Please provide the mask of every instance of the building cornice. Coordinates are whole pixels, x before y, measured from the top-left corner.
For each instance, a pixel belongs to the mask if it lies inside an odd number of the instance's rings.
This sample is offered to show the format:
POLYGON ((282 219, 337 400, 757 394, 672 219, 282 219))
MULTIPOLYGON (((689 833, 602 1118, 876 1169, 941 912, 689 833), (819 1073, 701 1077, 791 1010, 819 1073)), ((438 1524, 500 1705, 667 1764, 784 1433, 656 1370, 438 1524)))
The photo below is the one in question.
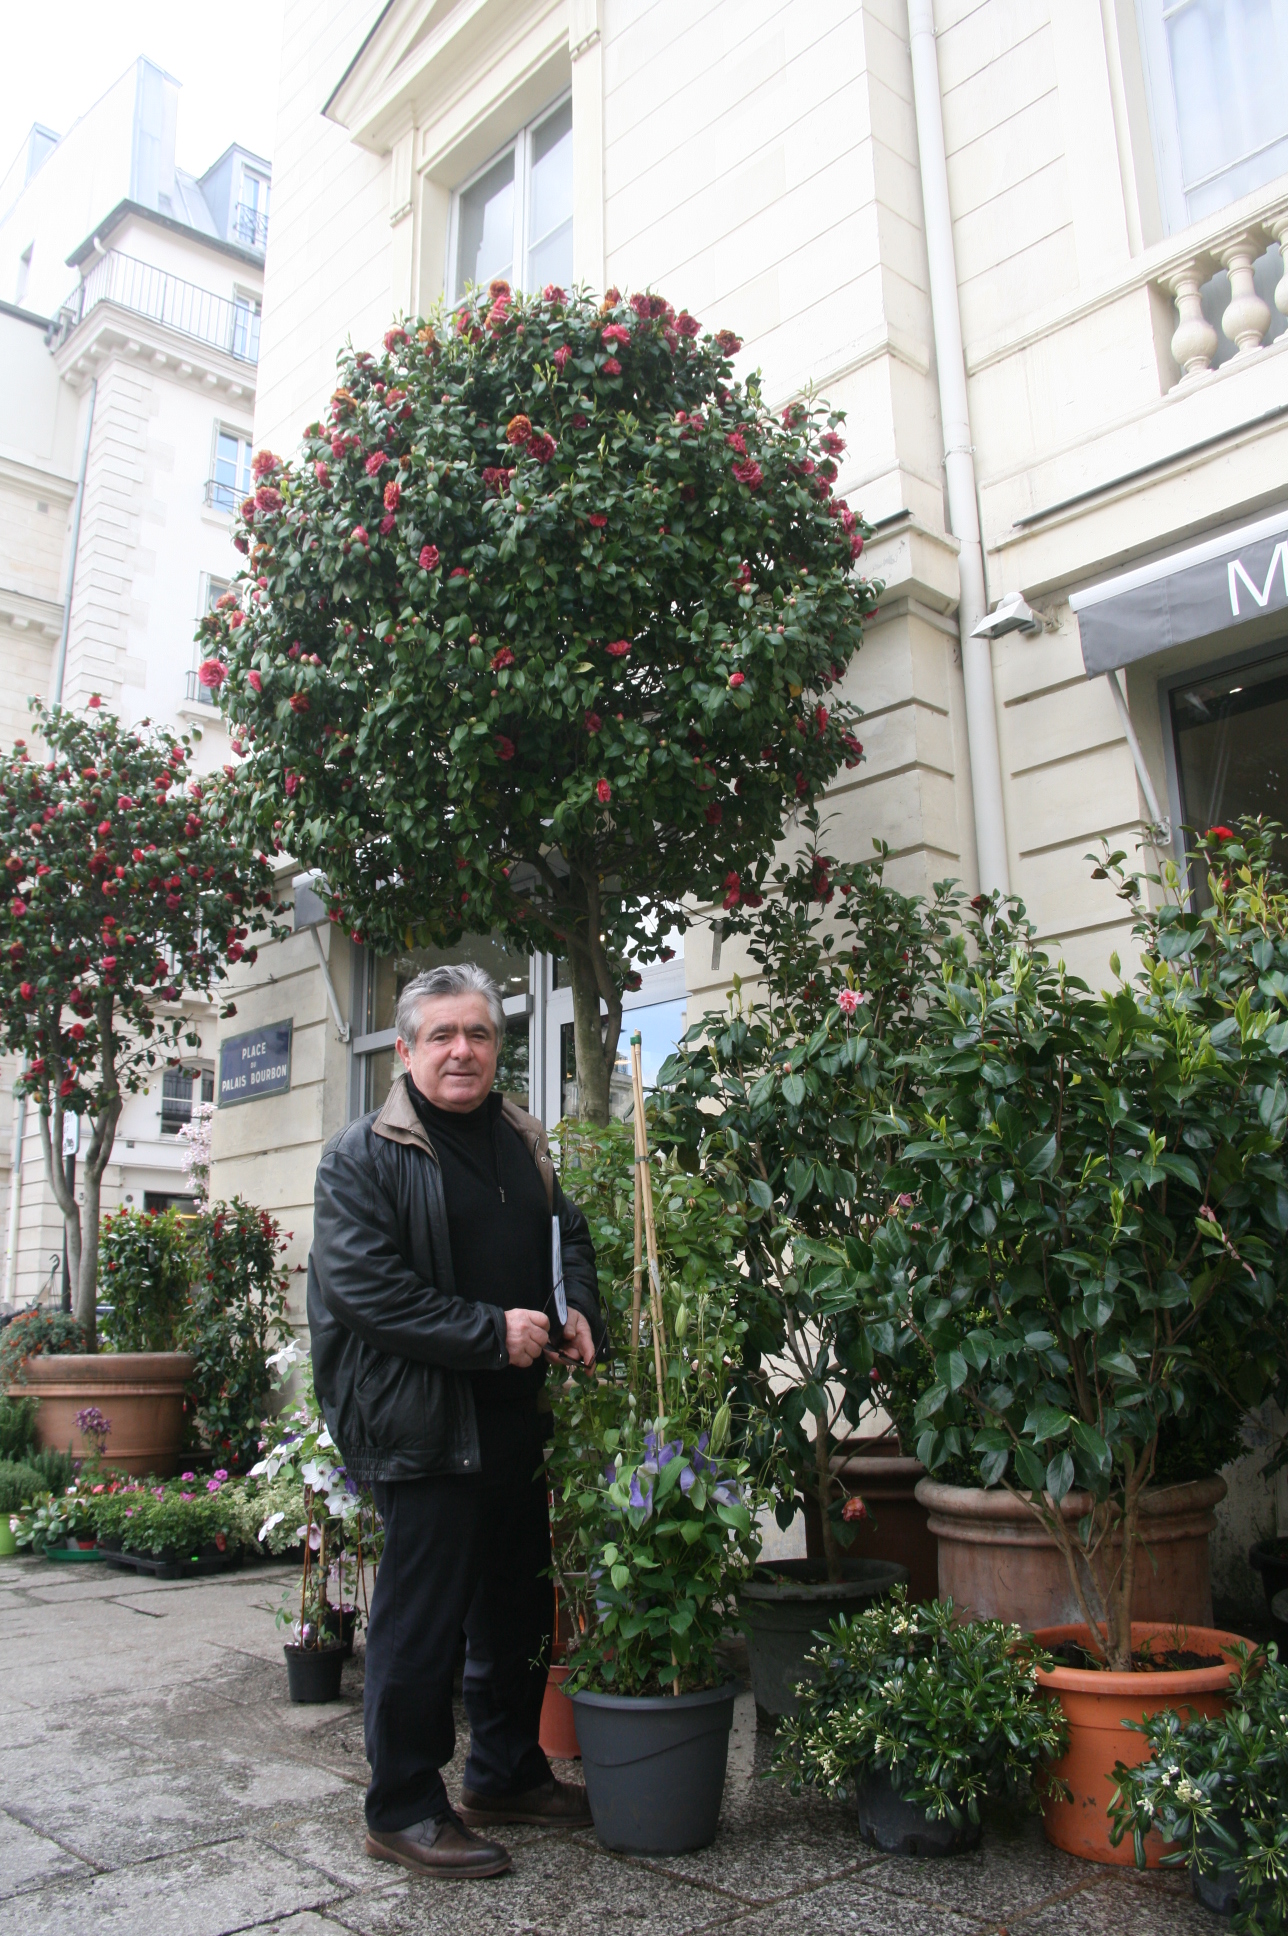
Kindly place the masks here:
POLYGON ((96 304, 54 353, 59 374, 75 389, 83 388, 113 354, 146 365, 171 380, 234 403, 241 413, 253 414, 257 366, 107 299, 96 304))
POLYGON ((129 199, 118 203, 66 259, 67 266, 76 267, 101 253, 101 244, 128 219, 138 219, 230 258, 263 275, 264 255, 209 234, 129 199))
POLYGON ((73 478, 0 453, 0 480, 40 496, 55 499, 65 504, 73 501, 76 491, 76 482, 73 478))
POLYGON ((37 597, 0 585, 0 620, 14 630, 41 633, 52 640, 60 636, 63 619, 63 607, 61 603, 37 597))

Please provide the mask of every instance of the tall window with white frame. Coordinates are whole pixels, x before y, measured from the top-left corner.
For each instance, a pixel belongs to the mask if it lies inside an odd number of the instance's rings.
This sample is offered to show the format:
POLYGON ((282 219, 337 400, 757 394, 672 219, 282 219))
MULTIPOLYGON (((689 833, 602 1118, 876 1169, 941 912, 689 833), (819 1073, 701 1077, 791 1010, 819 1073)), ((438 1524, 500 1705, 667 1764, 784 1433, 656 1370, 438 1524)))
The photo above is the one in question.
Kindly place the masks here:
MULTIPOLYGON (((194 644, 194 663, 187 673, 186 688, 186 700, 211 705, 217 704, 217 696, 214 690, 203 685, 200 680, 197 660, 204 656, 200 644, 194 644)), ((214 610, 218 600, 229 589, 230 581, 208 573, 202 573, 202 589, 199 605, 199 615, 204 615, 214 610)))
POLYGON ((231 514, 250 491, 252 452, 250 437, 236 430, 217 425, 215 433, 211 476, 206 487, 206 502, 213 509, 231 514))
POLYGON ((1288 172, 1288 0, 1137 0, 1161 203, 1168 233, 1176 232, 1288 172))
POLYGON ((505 149, 459 189, 453 199, 447 284, 455 302, 471 287, 500 277, 522 289, 535 290, 552 283, 566 286, 572 279, 572 108, 566 97, 525 127, 505 149))

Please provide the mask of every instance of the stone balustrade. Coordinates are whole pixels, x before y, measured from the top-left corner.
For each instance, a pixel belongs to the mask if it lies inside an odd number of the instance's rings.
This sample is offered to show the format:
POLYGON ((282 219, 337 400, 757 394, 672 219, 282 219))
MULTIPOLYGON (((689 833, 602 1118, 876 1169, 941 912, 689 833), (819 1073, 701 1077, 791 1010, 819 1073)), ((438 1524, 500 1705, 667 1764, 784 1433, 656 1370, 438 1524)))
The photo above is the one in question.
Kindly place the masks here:
POLYGON ((1256 285, 1256 270, 1269 249, 1278 244, 1284 270, 1274 290, 1275 308, 1288 319, 1288 211, 1287 207, 1179 263, 1164 276, 1161 285, 1174 300, 1178 322, 1170 344, 1184 384, 1211 370, 1217 361, 1221 336, 1204 308, 1204 291, 1211 278, 1223 269, 1229 278, 1230 298, 1220 316, 1220 331, 1234 347, 1234 361, 1259 350, 1277 319, 1256 285))

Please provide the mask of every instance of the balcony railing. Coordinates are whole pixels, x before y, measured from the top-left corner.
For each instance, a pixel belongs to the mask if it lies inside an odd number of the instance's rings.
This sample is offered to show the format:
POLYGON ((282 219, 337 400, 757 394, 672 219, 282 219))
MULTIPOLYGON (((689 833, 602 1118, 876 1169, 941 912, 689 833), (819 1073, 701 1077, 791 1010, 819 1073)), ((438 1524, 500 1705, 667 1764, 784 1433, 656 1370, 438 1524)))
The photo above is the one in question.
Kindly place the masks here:
POLYGON ((258 303, 248 298, 225 298, 114 250, 99 260, 61 307, 51 333, 51 346, 60 346, 99 303, 109 302, 214 347, 250 364, 258 363, 260 312, 258 303))
POLYGON ((247 485, 240 487, 216 477, 206 481, 204 489, 204 502, 208 508, 230 514, 234 512, 247 495, 251 487, 247 485))
POLYGON ((229 238, 257 252, 262 252, 266 249, 268 230, 268 214, 246 203, 238 203, 234 208, 229 238))

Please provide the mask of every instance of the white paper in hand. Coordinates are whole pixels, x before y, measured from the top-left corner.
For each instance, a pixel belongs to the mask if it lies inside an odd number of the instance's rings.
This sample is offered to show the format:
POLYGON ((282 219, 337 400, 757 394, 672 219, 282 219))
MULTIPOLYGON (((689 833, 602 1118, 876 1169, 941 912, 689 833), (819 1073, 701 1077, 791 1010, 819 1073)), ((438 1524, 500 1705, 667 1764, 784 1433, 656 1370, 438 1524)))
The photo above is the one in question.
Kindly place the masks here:
POLYGON ((558 1216, 553 1216, 552 1221, 552 1274, 555 1311, 561 1325, 567 1324, 568 1310, 564 1283, 561 1236, 561 1231, 558 1216))

